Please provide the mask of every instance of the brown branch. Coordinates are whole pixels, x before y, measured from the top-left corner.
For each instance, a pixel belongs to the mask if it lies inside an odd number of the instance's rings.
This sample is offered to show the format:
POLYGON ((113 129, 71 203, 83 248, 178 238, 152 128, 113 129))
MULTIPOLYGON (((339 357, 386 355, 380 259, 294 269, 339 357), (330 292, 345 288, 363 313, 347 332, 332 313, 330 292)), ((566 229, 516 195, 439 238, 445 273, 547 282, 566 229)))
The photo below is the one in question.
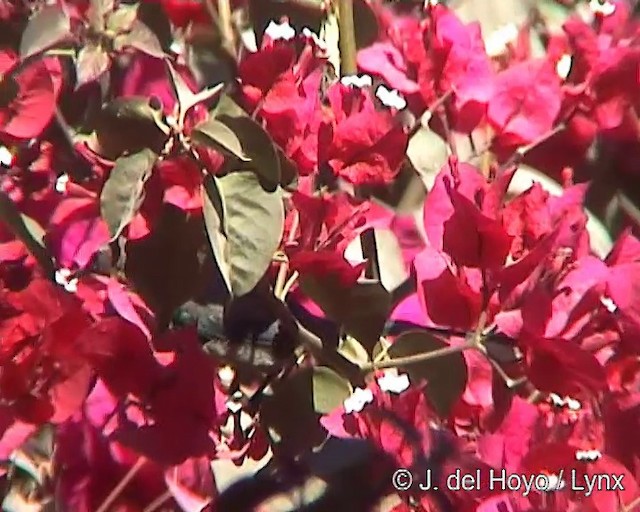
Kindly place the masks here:
POLYGON ((357 53, 353 12, 353 0, 338 0, 338 6, 339 10, 338 14, 339 32, 340 66, 342 76, 357 74, 357 53))

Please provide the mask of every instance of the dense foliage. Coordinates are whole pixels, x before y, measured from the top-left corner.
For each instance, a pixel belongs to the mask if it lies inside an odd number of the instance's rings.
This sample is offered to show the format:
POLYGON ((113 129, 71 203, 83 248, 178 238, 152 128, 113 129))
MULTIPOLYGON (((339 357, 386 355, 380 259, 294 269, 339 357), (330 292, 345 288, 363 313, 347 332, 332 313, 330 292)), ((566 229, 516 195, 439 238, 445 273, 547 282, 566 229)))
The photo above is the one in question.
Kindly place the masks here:
POLYGON ((102 512, 302 510, 328 511, 631 512, 640 506, 640 242, 634 235, 639 216, 640 23, 626 0, 542 2, 525 21, 488 34, 443 2, 356 0, 146 1, 90 0, 18 1, 0 1, 0 446, 4 510, 102 512), (523 482, 544 474, 545 488, 503 488, 487 476, 501 469, 523 482), (455 490, 448 478, 457 472, 481 476, 474 486, 455 490), (596 476, 619 478, 623 486, 590 487, 596 476), (420 488, 428 473, 435 488, 420 488))

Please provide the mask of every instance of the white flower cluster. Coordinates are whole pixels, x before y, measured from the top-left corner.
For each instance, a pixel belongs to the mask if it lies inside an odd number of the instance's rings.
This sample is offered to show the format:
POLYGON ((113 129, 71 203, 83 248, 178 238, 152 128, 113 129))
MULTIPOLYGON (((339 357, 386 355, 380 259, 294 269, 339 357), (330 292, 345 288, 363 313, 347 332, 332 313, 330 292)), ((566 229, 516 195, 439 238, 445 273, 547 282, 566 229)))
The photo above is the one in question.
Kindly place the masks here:
POLYGON ((373 402, 373 395, 371 390, 357 387, 352 394, 344 402, 344 409, 346 414, 350 414, 354 412, 361 412, 366 404, 373 402))
POLYGON ((367 87, 371 87, 373 82, 371 77, 368 75, 345 75, 340 79, 341 84, 347 87, 352 87, 360 89, 367 87))
POLYGON ((401 96, 397 90, 393 90, 387 89, 384 85, 380 85, 376 91, 376 97, 386 106, 398 110, 402 110, 406 108, 407 104, 406 100, 401 96))
POLYGON ((0 146, 0 165, 4 166, 5 167, 11 167, 14 158, 12 153, 11 152, 8 148, 4 146, 0 146))
POLYGON ((594 14, 600 14, 604 16, 609 16, 613 14, 616 10, 616 6, 614 3, 607 0, 590 0, 589 7, 594 14))
POLYGON ((558 395, 552 392, 549 396, 550 401, 551 400, 552 404, 558 407, 566 407, 572 411, 577 411, 581 409, 581 404, 578 400, 568 397, 563 398, 558 395))
POLYGON ((601 302, 610 313, 615 313, 618 308, 614 301, 609 297, 605 296, 604 296, 602 297, 601 298, 601 302))
POLYGON ((499 28, 491 33, 485 40, 485 49, 488 56, 493 57, 499 56, 506 52, 508 45, 516 41, 519 35, 518 28, 515 24, 511 23, 499 28))
POLYGON ((61 174, 57 179, 55 183, 55 189, 57 193, 63 194, 66 192, 68 181, 69 183, 69 176, 66 174, 61 174))
POLYGON ((399 374, 394 371, 386 371, 377 381, 379 386, 382 391, 396 394, 400 394, 408 388, 410 384, 409 378, 407 374, 399 374))
MULTIPOLYGON (((399 394, 406 390, 411 385, 407 374, 399 374, 394 370, 387 370, 377 381, 380 389, 384 392, 399 394)), ((373 392, 369 389, 357 387, 354 391, 343 403, 346 414, 357 412, 361 412, 367 404, 373 402, 373 392)))
POLYGON ((296 36, 295 30, 288 22, 284 22, 279 24, 271 21, 265 30, 265 34, 273 40, 285 40, 287 41, 292 39, 296 36))
POLYGON ((577 461, 584 461, 593 462, 601 458, 602 455, 600 451, 596 450, 577 450, 575 456, 577 461))
POLYGON ((56 283, 63 287, 67 292, 74 293, 77 291, 78 278, 68 279, 73 274, 69 269, 63 268, 56 271, 54 275, 56 283))

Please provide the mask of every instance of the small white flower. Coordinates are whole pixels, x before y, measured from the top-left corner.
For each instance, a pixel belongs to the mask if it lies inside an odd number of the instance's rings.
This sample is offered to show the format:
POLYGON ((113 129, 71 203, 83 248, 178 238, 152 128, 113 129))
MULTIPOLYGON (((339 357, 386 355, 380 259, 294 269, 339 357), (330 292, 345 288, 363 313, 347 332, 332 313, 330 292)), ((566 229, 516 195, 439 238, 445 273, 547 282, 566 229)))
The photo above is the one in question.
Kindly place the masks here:
POLYGON ((376 91, 376 97, 386 106, 398 110, 402 110, 406 108, 407 104, 406 100, 401 96, 397 90, 391 90, 387 89, 384 85, 380 85, 376 91))
POLYGON ((232 400, 230 400, 226 402, 227 411, 228 409, 231 413, 235 414, 242 409, 242 404, 239 402, 232 400))
POLYGON ((577 411, 581 409, 581 404, 579 401, 569 397, 565 397, 565 404, 568 408, 569 410, 573 411, 577 411))
POLYGON ((230 387, 235 377, 235 372, 232 367, 227 365, 219 369, 218 376, 223 386, 227 388, 230 387))
POLYGON ((302 31, 303 36, 308 39, 312 41, 316 46, 322 50, 327 50, 327 46, 326 46, 325 42, 320 39, 319 36, 309 29, 310 28, 305 27, 302 31))
POLYGON ((598 14, 605 16, 609 16, 613 14, 616 9, 616 5, 612 2, 605 0, 606 1, 600 0, 590 0, 589 7, 593 13, 598 14))
POLYGON ((507 24, 492 32, 487 38, 485 42, 485 49, 488 56, 492 57, 496 57, 503 54, 507 50, 508 45, 516 41, 518 37, 518 27, 514 24, 507 24))
POLYGON ((439 3, 439 0, 425 0, 424 5, 424 9, 427 9, 429 6, 434 7, 439 3))
POLYGON ((62 194, 66 192, 68 181, 69 183, 69 176, 66 174, 61 174, 57 179, 55 183, 55 191, 62 194))
POLYGON ((578 450, 575 455, 576 456, 576 460, 581 461, 588 461, 592 462, 598 460, 603 455, 597 450, 578 450))
POLYGON ((56 271, 54 276, 56 283, 63 287, 66 291, 74 294, 77 290, 78 279, 76 278, 68 279, 71 275, 71 270, 63 268, 56 271))
POLYGON ((572 56, 568 54, 564 54, 556 64, 556 72, 559 77, 563 80, 567 78, 571 70, 573 60, 572 56))
POLYGON ((550 393, 549 398, 553 404, 554 405, 558 407, 561 407, 565 405, 565 403, 563 399, 558 395, 554 393, 550 393))
POLYGON ((295 36, 295 29, 286 21, 280 24, 271 21, 267 27, 265 31, 265 35, 269 36, 273 40, 285 40, 287 41, 293 39, 295 36))
POLYGON ((399 394, 406 390, 409 386, 410 382, 407 374, 397 374, 397 372, 387 371, 377 380, 381 390, 385 392, 399 394))
POLYGON ((601 298, 601 302, 610 313, 615 313, 618 308, 614 301, 611 298, 604 296, 601 298))
POLYGON ((170 51, 177 55, 181 55, 185 52, 185 47, 183 43, 179 41, 173 41, 171 45, 170 46, 170 51))
POLYGON ((344 405, 345 413, 349 414, 354 412, 358 412, 362 411, 365 405, 373 401, 373 395, 371 390, 357 387, 354 391, 353 394, 344 401, 344 405))
POLYGON ((563 489, 566 485, 564 480, 561 480, 558 475, 552 474, 551 475, 547 475, 547 479, 548 485, 546 489, 543 490, 546 492, 551 492, 563 489))
POLYGON ((4 146, 0 146, 0 165, 4 166, 5 167, 11 167, 13 160, 14 156, 13 155, 8 148, 4 146))
POLYGON ((372 78, 368 75, 348 75, 341 78, 340 82, 345 86, 349 87, 350 86, 357 88, 371 87, 373 82, 372 83, 372 78))

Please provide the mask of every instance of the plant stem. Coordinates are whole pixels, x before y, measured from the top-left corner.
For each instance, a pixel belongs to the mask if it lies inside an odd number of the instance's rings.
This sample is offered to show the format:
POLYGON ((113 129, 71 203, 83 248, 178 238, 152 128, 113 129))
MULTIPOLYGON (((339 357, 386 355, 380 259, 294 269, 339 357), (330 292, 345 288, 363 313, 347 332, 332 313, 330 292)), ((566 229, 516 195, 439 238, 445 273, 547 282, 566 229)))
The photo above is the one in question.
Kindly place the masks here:
POLYGON ((340 53, 340 60, 341 76, 357 74, 357 52, 355 36, 355 31, 353 13, 353 0, 338 0, 339 47, 340 53))
POLYGON ((235 47, 234 33, 231 12, 230 0, 217 0, 217 8, 221 33, 224 43, 230 50, 234 51, 235 47))
POLYGON ((109 494, 96 511, 97 512, 107 512, 112 505, 120 495, 125 488, 135 476, 142 467, 147 462, 146 458, 141 456, 129 470, 125 475, 109 494))
POLYGON ((168 490, 167 490, 154 499, 142 512, 154 512, 160 508, 167 501, 172 498, 172 493, 168 490))
POLYGON ((462 352, 471 349, 476 349, 477 345, 474 340, 470 340, 460 345, 446 347, 436 350, 410 356, 396 358, 386 361, 375 362, 367 364, 361 366, 361 370, 369 372, 381 369, 396 368, 409 365, 422 363, 431 360, 462 352))
MULTIPOLYGON (((340 53, 340 71, 342 76, 357 74, 357 52, 354 21, 353 14, 353 0, 338 0, 339 47, 340 53)), ((368 279, 379 280, 380 274, 376 237, 374 230, 368 230, 360 235, 360 239, 363 257, 367 262, 367 266, 365 275, 368 279)))
POLYGON ((519 148, 512 156, 500 169, 504 170, 508 169, 513 166, 520 164, 526 155, 531 151, 565 129, 566 127, 566 123, 561 123, 556 126, 527 145, 519 148))

